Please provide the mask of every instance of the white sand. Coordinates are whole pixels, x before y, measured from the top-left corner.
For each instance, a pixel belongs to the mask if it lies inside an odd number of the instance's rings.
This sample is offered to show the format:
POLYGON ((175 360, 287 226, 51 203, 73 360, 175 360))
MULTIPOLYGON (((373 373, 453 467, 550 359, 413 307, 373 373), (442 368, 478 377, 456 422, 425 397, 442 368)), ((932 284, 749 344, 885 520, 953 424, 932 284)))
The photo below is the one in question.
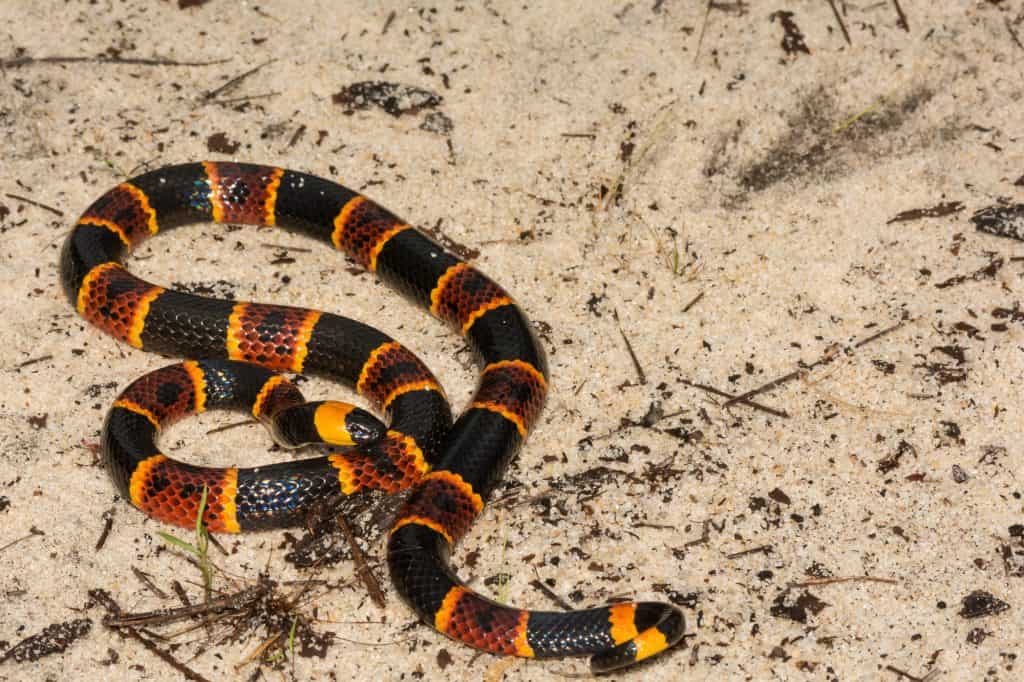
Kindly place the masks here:
MULTIPOLYGON (((726 3, 710 12, 698 55, 705 3, 653 2, 430 4, 309 1, 213 2, 183 11, 173 2, 3 2, 0 56, 122 55, 225 63, 198 67, 40 63, 0 70, 0 228, 3 234, 0 437, 0 547, 36 528, 44 533, 0 552, 0 639, 14 643, 52 623, 90 617, 94 628, 61 655, 0 666, 0 679, 180 679, 164 661, 100 626, 101 608, 82 609, 91 588, 106 588, 127 610, 177 605, 153 596, 130 571, 139 567, 164 591, 177 578, 200 600, 197 571, 155 535, 162 528, 119 499, 93 453, 104 411, 120 386, 166 361, 117 344, 77 318, 59 288, 55 258, 67 230, 89 202, 136 168, 206 158, 267 162, 339 178, 413 221, 481 251, 476 263, 511 291, 543 330, 555 388, 539 427, 509 473, 524 500, 601 465, 619 471, 582 505, 577 486, 550 491, 551 511, 526 503, 485 512, 454 560, 462 575, 504 601, 532 608, 554 608, 529 582, 537 577, 591 605, 611 597, 687 595, 688 644, 624 680, 889 680, 941 671, 940 679, 1012 680, 1021 677, 1024 578, 1011 576, 1000 552, 1022 514, 1024 323, 992 317, 1022 301, 1024 243, 978 234, 968 217, 996 200, 1023 201, 1022 83, 1022 3, 900 1, 910 28, 900 29, 892 2, 841 2, 852 45, 847 45, 827 2, 726 3), (376 78, 437 91, 455 128, 448 137, 418 129, 426 113, 396 119, 376 108, 346 116, 330 97, 349 83, 376 78), (755 399, 790 418, 732 405, 683 381, 741 394, 835 351, 838 358, 755 399), (984 589, 1011 608, 973 621, 958 615, 964 596, 984 589), (779 8, 791 10, 812 53, 786 57, 779 8), (204 102, 203 95, 266 60, 275 60, 220 97, 253 99, 226 106, 204 102), (801 623, 772 614, 806 593, 826 605, 801 623), (965 206, 953 215, 887 224, 898 213, 953 201, 965 206), (639 422, 657 400, 666 416, 652 427, 619 428, 623 418, 639 422), (241 146, 231 155, 210 153, 207 138, 221 132, 241 146), (884 578, 789 589, 816 576, 884 578), (640 385, 618 327, 622 326, 647 377, 640 385), (652 485, 642 476, 658 463, 677 473, 652 485), (115 522, 104 549, 94 551, 108 509, 115 522), (622 182, 622 199, 607 207, 600 193, 622 182), (855 344, 902 320, 902 327, 859 348, 855 344), (485 589, 485 579, 505 573, 512 582, 485 589), (56 216, 11 194, 60 209, 56 216)), ((458 405, 465 404, 476 376, 455 336, 366 275, 353 278, 338 255, 295 236, 198 226, 150 242, 130 266, 158 283, 229 281, 239 297, 314 306, 371 321, 413 348, 432 366, 458 405), (261 243, 313 247, 281 266, 261 243)), ((555 679, 585 662, 508 662, 474 652, 419 625, 391 591, 383 611, 355 584, 318 599, 317 615, 340 639, 323 659, 299 658, 262 679, 555 679)), ((246 463, 281 458, 257 426, 205 438, 204 431, 236 417, 213 415, 183 424, 164 439, 176 454, 203 462, 246 463)), ((352 566, 300 574, 284 563, 280 532, 225 539, 233 554, 213 558, 232 574, 251 580, 265 566, 280 581, 316 577, 349 585, 352 566)), ((235 668, 260 642, 214 644, 193 660, 201 630, 181 637, 173 655, 209 679, 247 679, 256 665, 235 668)), ((334 387, 314 381, 311 395, 336 395, 334 387)))

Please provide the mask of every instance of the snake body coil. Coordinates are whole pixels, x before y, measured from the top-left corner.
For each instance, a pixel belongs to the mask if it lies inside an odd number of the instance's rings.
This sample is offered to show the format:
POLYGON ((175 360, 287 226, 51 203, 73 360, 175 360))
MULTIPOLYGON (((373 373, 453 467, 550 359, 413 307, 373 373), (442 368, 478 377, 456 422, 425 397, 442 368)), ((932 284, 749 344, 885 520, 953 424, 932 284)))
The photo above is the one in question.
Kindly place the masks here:
POLYGON ((61 255, 61 277, 66 294, 84 318, 112 336, 144 350, 200 360, 164 367, 133 382, 119 397, 107 417, 102 440, 104 459, 120 492, 149 516, 177 525, 194 525, 204 487, 208 495, 203 520, 212 531, 234 532, 296 524, 314 502, 340 490, 348 495, 363 489, 412 490, 390 532, 387 554, 392 580, 399 593, 424 621, 452 638, 491 653, 530 657, 594 654, 590 664, 595 673, 616 669, 657 654, 679 641, 685 631, 682 613, 672 605, 650 602, 626 603, 574 612, 527 611, 497 604, 463 585, 449 566, 449 550, 467 531, 541 412, 547 391, 547 363, 525 316, 501 287, 371 200, 338 184, 301 172, 250 164, 207 162, 165 167, 128 180, 96 200, 74 226, 61 255), (431 372, 409 351, 372 327, 328 313, 301 308, 205 298, 149 284, 128 272, 120 263, 131 249, 160 230, 199 221, 277 226, 305 233, 337 248, 465 336, 484 367, 471 404, 453 424, 446 396, 431 372), (179 417, 213 407, 243 408, 268 425, 277 440, 287 446, 319 441, 350 447, 329 456, 248 469, 195 467, 168 458, 155 447, 158 431, 179 417), (280 371, 317 373, 351 385, 387 418, 386 428, 366 413, 338 402, 307 403, 280 371))

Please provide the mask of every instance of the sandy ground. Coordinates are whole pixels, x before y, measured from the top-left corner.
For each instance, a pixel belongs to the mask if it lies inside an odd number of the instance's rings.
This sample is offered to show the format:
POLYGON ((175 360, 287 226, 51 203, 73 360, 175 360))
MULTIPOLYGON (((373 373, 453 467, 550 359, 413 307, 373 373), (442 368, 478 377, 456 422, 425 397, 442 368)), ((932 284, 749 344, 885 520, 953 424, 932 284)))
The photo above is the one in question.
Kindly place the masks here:
MULTIPOLYGON (((439 3, 13 0, 0 4, 0 232, 3 236, 0 441, 0 679, 180 679, 183 673, 139 643, 104 627, 98 589, 131 612, 179 606, 174 579, 194 603, 203 599, 199 571, 156 535, 163 529, 119 499, 94 453, 103 413, 120 386, 166 361, 118 344, 80 321, 59 290, 55 260, 65 233, 92 199, 127 176, 162 164, 207 158, 266 162, 337 178, 477 254, 475 263, 514 293, 537 325, 550 356, 554 390, 541 424, 454 560, 464 578, 503 601, 534 608, 558 608, 533 580, 579 607, 628 596, 676 601, 688 616, 686 644, 622 680, 1014 680, 1024 675, 1024 404, 1024 242, 976 231, 972 216, 986 207, 1009 211, 1024 199, 1024 1, 835 0, 848 40, 827 1, 704 2, 439 3), (335 95, 364 80, 421 88, 426 109, 405 113, 341 102, 335 95), (64 652, 38 657, 18 642, 62 622, 74 633, 64 652), (788 376, 747 405, 726 399, 788 376)), ((547 680, 585 671, 585 661, 521 662, 480 655, 421 626, 389 589, 385 608, 373 605, 349 561, 305 571, 286 562, 287 536, 274 532, 224 539, 215 589, 237 591, 266 571, 284 595, 300 593, 293 581, 320 580, 274 631, 258 626, 228 641, 229 626, 154 625, 143 637, 206 679, 547 680), (320 658, 286 644, 296 613, 305 627, 336 637, 320 658), (259 664, 259 644, 284 631, 259 664)), ((154 281, 223 295, 312 306, 370 321, 409 345, 434 368, 458 407, 469 397, 476 374, 460 339, 329 250, 290 235, 202 225, 157 238, 139 250, 130 267, 154 281)), ((258 425, 207 435, 238 417, 213 413, 181 425, 164 439, 171 451, 192 461, 241 464, 281 459, 258 425)), ((385 587, 380 541, 366 547, 385 587)), ((335 387, 312 380, 309 395, 338 395, 335 387)))

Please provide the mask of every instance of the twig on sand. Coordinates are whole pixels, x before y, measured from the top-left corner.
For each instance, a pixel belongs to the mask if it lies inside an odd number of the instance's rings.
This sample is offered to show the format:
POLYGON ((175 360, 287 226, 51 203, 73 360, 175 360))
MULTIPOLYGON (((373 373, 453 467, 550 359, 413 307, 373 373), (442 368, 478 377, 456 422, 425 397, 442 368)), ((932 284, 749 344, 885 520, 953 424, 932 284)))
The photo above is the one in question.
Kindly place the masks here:
POLYGON ((854 582, 872 582, 888 584, 898 584, 898 580, 869 576, 853 576, 849 577, 838 577, 814 579, 800 582, 789 583, 788 587, 793 588, 803 588, 817 586, 836 584, 854 582))
POLYGON ((910 31, 908 22, 907 18, 900 5, 899 0, 893 0, 893 3, 896 10, 898 16, 898 20, 897 25, 905 31, 908 32, 910 31))
POLYGON ((230 59, 223 59, 208 61, 180 61, 167 58, 142 58, 122 57, 58 56, 40 57, 22 56, 0 61, 0 69, 9 68, 17 68, 39 64, 54 64, 77 63, 133 65, 150 66, 208 66, 226 63, 230 59))
POLYGON ((708 0, 706 7, 704 18, 698 40, 698 44, 696 50, 695 49, 694 63, 698 61, 702 47, 710 14, 713 4, 713 0, 708 0))
POLYGON ((686 313, 704 297, 704 293, 705 292, 701 291, 688 303, 683 307, 682 312, 686 313))
MULTIPOLYGON (((722 407, 727 407, 738 402, 744 402, 748 399, 805 375, 818 366, 829 364, 841 355, 835 346, 830 346, 819 359, 805 367, 800 368, 729 400, 722 407)), ((901 321, 853 344, 852 348, 857 349, 890 333, 902 327, 904 323, 901 321)))
POLYGON ((680 381, 686 385, 729 399, 725 406, 727 406, 735 402, 741 403, 754 408, 782 418, 788 418, 789 414, 785 411, 769 407, 744 397, 735 395, 707 385, 698 383, 684 379, 680 381))
POLYGON ((379 583, 369 565, 364 554, 359 546, 353 533, 346 520, 340 514, 337 518, 338 526, 345 538, 350 548, 357 575, 367 589, 368 594, 377 606, 383 608, 386 604, 384 595, 379 583))
POLYGON ((169 665, 186 679, 196 682, 208 682, 208 678, 204 677, 176 659, 173 655, 159 647, 154 643, 140 634, 135 628, 125 625, 120 626, 111 624, 122 615, 122 610, 109 594, 102 590, 91 590, 89 594, 93 600, 102 604, 107 611, 110 622, 105 623, 122 637, 136 640, 152 653, 169 665))
POLYGON ((220 86, 203 94, 203 100, 208 101, 213 99, 217 96, 232 89, 244 80, 275 61, 274 59, 270 59, 229 80, 220 86))
POLYGON ((29 204, 45 210, 58 216, 63 217, 64 213, 58 209, 42 203, 27 197, 10 193, 4 194, 9 198, 29 204))
POLYGON ((638 378, 639 385, 645 385, 647 382, 646 376, 629 339, 626 335, 619 321, 620 320, 616 309, 613 313, 621 335, 633 365, 638 378))
POLYGON ((830 6, 842 33, 847 44, 852 46, 852 42, 850 36, 843 20, 837 8, 834 0, 828 0, 830 6))
POLYGON ((44 532, 34 527, 31 527, 28 535, 20 537, 0 547, 0 553, 25 540, 35 536, 44 535, 44 532))

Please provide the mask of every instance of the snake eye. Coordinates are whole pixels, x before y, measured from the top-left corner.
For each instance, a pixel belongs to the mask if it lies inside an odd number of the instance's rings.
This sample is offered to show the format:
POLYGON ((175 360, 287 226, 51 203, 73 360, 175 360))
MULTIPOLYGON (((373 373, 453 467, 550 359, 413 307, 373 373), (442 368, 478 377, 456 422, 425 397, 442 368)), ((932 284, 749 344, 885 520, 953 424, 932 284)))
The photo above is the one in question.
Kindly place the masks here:
POLYGON ((345 418, 345 425, 352 440, 357 445, 366 445, 382 440, 387 430, 384 424, 371 414, 359 408, 354 408, 345 418))
POLYGON ((378 419, 368 412, 349 404, 335 401, 325 401, 316 408, 314 415, 314 425, 319 438, 325 443, 346 447, 365 445, 381 440, 386 432, 386 427, 378 419))

